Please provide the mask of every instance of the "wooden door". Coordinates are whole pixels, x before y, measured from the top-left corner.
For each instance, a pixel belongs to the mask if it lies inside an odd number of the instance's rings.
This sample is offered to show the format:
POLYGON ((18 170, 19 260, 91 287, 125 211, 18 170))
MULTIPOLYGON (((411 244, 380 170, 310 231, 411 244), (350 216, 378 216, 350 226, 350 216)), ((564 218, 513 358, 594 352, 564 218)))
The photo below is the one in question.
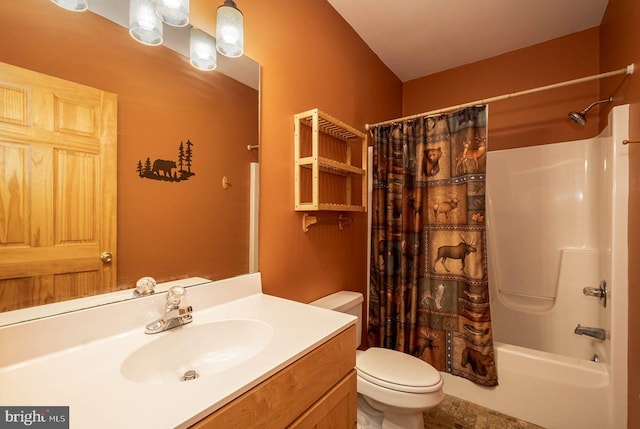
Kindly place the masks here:
POLYGON ((6 64, 0 62, 0 312, 92 295, 116 290, 116 187, 117 95, 6 64))

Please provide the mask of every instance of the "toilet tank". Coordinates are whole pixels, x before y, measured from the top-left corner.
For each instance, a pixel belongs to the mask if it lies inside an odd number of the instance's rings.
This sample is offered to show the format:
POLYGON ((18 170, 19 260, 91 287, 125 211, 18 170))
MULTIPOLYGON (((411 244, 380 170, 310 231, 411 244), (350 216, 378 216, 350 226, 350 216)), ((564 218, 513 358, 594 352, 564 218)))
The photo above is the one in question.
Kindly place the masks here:
POLYGON ((362 330, 361 329, 363 294, 351 291, 340 291, 324 297, 310 303, 312 305, 323 308, 348 314, 353 315, 357 317, 356 348, 360 347, 362 330))

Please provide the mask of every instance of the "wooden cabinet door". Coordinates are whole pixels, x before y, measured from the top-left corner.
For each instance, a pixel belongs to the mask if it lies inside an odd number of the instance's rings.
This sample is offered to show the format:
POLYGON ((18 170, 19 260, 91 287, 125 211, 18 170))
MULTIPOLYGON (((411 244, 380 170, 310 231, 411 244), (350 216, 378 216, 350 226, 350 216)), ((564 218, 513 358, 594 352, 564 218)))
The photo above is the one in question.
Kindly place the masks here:
POLYGON ((248 428, 277 429, 289 428, 293 423, 298 428, 316 427, 320 429, 355 429, 357 408, 355 368, 355 344, 356 326, 353 325, 310 352, 247 392, 191 426, 190 429, 244 429, 248 428), (336 427, 329 424, 337 421, 341 422, 336 427))
POLYGON ((357 425, 357 375, 354 369, 342 381, 335 386, 321 399, 317 402, 293 423, 289 427, 289 429, 356 429, 357 425))
POLYGON ((116 188, 117 97, 113 94, 6 64, 0 62, 0 312, 116 290, 116 188))

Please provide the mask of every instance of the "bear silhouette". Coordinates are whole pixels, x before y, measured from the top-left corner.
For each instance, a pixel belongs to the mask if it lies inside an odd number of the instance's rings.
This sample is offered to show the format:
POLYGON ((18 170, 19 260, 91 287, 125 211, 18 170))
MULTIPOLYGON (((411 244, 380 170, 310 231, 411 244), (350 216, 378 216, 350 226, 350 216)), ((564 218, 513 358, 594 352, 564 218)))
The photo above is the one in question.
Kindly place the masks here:
POLYGON ((161 170, 164 177, 172 177, 172 169, 177 167, 175 161, 156 159, 153 164, 152 173, 160 175, 161 170))

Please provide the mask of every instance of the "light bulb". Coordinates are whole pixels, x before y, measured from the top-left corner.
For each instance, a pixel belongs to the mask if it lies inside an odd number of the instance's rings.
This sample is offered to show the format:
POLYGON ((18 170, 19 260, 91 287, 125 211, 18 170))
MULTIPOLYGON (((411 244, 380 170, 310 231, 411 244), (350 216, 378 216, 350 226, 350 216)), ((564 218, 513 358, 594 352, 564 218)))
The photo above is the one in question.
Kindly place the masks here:
POLYGON ((190 63, 197 69, 208 71, 214 70, 217 66, 216 40, 212 36, 201 30, 196 28, 191 28, 190 49, 190 63))
POLYGON ((163 38, 163 33, 162 22, 155 12, 153 3, 149 0, 131 0, 130 7, 130 22, 129 31, 132 37, 143 44, 155 46, 162 44, 163 38))
POLYGON ((155 12, 166 24, 177 27, 182 27, 188 25, 189 21, 189 0, 156 0, 155 12))
POLYGON ((244 49, 243 15, 232 0, 225 0, 224 4, 217 9, 216 40, 216 45, 218 52, 228 57, 238 57, 242 56, 244 49))

